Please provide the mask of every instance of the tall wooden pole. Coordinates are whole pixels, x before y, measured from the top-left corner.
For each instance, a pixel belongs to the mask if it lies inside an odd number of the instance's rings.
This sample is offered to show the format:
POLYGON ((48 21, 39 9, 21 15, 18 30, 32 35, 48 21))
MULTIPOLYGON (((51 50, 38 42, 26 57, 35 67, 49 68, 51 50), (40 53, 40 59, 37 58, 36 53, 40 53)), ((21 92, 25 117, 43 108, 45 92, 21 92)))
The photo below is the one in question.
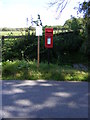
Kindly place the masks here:
POLYGON ((38 59, 37 67, 39 67, 39 58, 40 60, 39 56, 40 46, 39 39, 39 35, 38 38, 38 48, 37 52, 38 50, 37 55, 37 61, 38 59))

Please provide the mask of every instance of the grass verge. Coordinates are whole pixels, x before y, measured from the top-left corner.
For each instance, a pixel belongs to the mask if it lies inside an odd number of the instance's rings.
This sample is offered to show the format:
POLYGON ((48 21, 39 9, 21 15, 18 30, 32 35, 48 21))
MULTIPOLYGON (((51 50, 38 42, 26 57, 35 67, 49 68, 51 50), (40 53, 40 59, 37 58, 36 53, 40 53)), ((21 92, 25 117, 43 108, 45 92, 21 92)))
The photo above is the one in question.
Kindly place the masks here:
POLYGON ((14 61, 7 61, 2 63, 2 80, 19 80, 17 79, 22 80, 36 80, 40 79, 49 80, 64 81, 87 81, 88 79, 88 72, 77 70, 72 67, 68 65, 61 66, 54 64, 49 64, 49 65, 46 63, 40 63, 40 67, 38 69, 37 66, 37 62, 35 61, 28 61, 28 62, 24 60, 18 61, 20 60, 16 60, 14 61))

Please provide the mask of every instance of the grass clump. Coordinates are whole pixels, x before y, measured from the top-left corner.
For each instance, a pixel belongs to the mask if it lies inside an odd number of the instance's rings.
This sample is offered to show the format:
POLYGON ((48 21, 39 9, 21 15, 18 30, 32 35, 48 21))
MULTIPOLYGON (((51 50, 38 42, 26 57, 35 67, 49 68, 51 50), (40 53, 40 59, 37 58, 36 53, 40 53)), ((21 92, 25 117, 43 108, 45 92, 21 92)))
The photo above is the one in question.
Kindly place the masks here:
POLYGON ((26 80, 24 79, 31 80, 36 80, 40 79, 49 80, 66 81, 68 80, 69 81, 87 81, 88 77, 88 72, 77 70, 72 67, 68 65, 61 66, 54 64, 49 64, 49 65, 46 63, 40 63, 40 65, 38 69, 37 66, 37 62, 35 61, 16 60, 14 61, 9 61, 3 62, 2 67, 2 79, 5 80, 26 80))

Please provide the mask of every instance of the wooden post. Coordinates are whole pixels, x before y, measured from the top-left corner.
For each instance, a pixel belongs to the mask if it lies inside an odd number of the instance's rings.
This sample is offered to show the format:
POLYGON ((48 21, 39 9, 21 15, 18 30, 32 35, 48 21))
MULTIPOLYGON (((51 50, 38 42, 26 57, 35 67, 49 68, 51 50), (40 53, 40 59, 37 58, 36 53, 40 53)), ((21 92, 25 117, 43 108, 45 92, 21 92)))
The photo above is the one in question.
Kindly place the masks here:
POLYGON ((39 43, 40 45, 39 40, 39 35, 38 38, 38 48, 37 52, 38 50, 37 55, 37 61, 38 59, 37 67, 39 67, 39 59, 40 61, 39 54, 40 49, 39 51, 40 47, 39 43))
POLYGON ((2 41, 2 47, 4 44, 4 37, 3 35, 1 39, 2 41))
POLYGON ((49 47, 48 49, 48 66, 50 61, 49 58, 49 47))

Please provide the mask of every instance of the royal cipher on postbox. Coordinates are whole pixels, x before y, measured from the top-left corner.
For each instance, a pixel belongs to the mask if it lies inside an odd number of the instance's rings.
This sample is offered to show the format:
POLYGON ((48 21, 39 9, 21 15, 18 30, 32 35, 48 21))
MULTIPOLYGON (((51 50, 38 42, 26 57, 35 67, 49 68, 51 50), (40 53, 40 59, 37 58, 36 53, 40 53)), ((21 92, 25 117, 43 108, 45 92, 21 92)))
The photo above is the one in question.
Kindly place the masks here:
POLYGON ((53 28, 45 28, 45 47, 48 48, 53 48, 53 28))

